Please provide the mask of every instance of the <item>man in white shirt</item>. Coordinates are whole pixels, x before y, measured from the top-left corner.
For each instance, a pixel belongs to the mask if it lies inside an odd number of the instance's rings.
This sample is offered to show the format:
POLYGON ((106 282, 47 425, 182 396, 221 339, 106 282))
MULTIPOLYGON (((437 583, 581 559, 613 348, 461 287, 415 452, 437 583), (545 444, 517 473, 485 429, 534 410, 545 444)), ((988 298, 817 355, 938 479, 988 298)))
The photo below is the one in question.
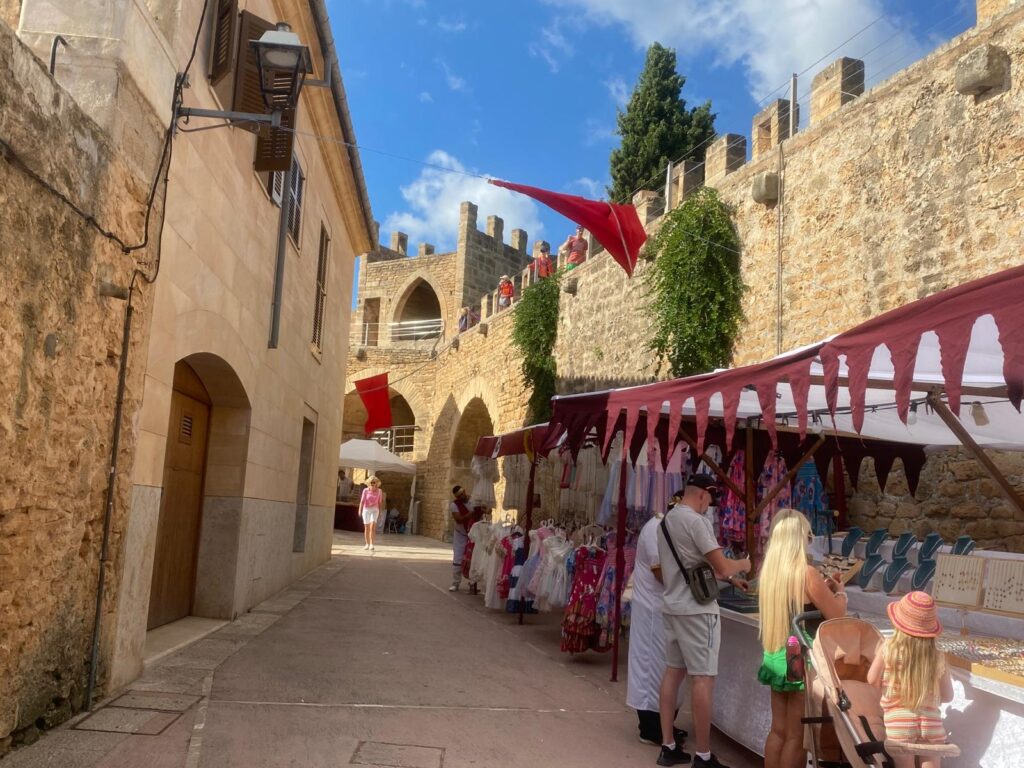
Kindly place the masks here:
MULTIPOLYGON (((692 701, 696 754, 693 760, 693 768, 727 768, 711 753, 710 736, 713 686, 717 672, 720 641, 719 607, 716 600, 703 604, 697 601, 676 561, 676 554, 688 572, 706 559, 720 578, 745 587, 745 583, 736 576, 752 567, 749 559, 731 560, 725 557, 715 537, 712 524, 705 515, 709 506, 717 500, 718 487, 710 475, 694 475, 688 481, 681 503, 670 510, 664 522, 675 548, 674 555, 664 530, 659 530, 658 544, 660 569, 654 571, 664 584, 663 613, 665 628, 666 669, 660 688, 660 710, 663 739, 673 732, 673 712, 679 689, 688 672, 692 677, 692 701)), ((664 742, 656 764, 666 766, 689 763, 691 758, 676 742, 664 742)))

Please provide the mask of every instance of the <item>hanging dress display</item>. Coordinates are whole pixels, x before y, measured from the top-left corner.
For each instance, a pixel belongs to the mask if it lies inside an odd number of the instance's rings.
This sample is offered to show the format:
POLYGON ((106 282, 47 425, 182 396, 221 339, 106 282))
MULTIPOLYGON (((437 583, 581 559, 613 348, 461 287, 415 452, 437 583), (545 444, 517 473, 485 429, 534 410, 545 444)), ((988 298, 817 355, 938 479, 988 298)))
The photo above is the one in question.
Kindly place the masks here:
POLYGON ((572 590, 563 616, 561 650, 570 653, 581 653, 592 647, 598 635, 596 619, 598 592, 598 581, 608 554, 603 549, 593 546, 583 546, 575 550, 573 561, 572 590))
MULTIPOLYGON (((757 497, 759 501, 767 497, 770 492, 783 480, 788 470, 785 460, 780 452, 772 451, 767 457, 757 483, 757 497)), ((771 502, 762 509, 757 522, 757 531, 758 553, 763 552, 767 543, 771 523, 776 513, 779 509, 791 507, 791 490, 787 484, 771 502)))
POLYGON ((473 456, 471 463, 471 470, 475 480, 470 497, 469 507, 481 506, 487 509, 494 509, 497 505, 494 489, 495 484, 499 478, 497 461, 488 457, 473 456))
MULTIPOLYGON (((746 519, 747 513, 745 500, 736 494, 729 486, 724 486, 719 506, 719 541, 726 547, 745 551, 746 533, 746 519)), ((745 488, 745 451, 740 449, 735 452, 727 473, 728 477, 740 488, 745 488)))
POLYGON ((829 508, 828 498, 816 465, 814 461, 807 461, 799 469, 793 483, 791 504, 793 508, 801 511, 807 516, 815 535, 826 535, 831 532, 832 518, 829 508))

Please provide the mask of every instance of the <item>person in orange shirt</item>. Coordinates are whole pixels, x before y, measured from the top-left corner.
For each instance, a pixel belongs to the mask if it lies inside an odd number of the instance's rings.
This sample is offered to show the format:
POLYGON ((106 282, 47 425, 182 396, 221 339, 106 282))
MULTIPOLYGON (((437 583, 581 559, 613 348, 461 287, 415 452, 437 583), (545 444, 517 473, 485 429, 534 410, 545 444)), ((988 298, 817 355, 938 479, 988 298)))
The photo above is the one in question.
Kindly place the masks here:
POLYGON ((568 267, 570 270, 584 263, 587 257, 588 245, 586 238, 584 236, 584 229, 582 225, 578 225, 576 229, 575 234, 570 236, 561 247, 559 250, 568 254, 568 267))
POLYGON ((535 273, 537 279, 543 279, 552 276, 555 270, 554 263, 550 256, 550 246, 545 242, 539 242, 534 259, 529 268, 535 273))
POLYGON ((508 275, 502 275, 498 287, 498 303, 499 309, 504 309, 510 307, 514 299, 514 285, 508 275))

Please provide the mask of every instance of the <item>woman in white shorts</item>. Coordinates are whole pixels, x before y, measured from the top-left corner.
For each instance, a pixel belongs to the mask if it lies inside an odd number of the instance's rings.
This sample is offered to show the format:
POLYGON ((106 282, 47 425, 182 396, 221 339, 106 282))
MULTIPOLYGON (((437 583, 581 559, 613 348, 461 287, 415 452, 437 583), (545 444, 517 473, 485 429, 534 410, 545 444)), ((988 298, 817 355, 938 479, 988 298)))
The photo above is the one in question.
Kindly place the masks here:
POLYGON ((374 551, 374 539, 377 520, 381 512, 385 507, 385 496, 378 478, 374 476, 368 480, 368 487, 362 491, 359 506, 359 510, 364 526, 364 549, 374 551))

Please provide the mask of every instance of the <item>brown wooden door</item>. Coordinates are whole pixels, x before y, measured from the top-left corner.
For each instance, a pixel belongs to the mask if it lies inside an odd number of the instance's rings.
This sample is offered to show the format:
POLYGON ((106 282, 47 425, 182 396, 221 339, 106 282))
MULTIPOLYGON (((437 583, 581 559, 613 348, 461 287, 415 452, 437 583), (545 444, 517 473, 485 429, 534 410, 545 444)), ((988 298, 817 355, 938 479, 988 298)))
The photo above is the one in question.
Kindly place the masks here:
POLYGON ((175 372, 175 386, 172 396, 163 481, 163 490, 159 515, 147 628, 154 628, 189 615, 192 608, 203 493, 203 486, 210 408, 205 389, 192 370, 185 363, 179 363, 175 372))

